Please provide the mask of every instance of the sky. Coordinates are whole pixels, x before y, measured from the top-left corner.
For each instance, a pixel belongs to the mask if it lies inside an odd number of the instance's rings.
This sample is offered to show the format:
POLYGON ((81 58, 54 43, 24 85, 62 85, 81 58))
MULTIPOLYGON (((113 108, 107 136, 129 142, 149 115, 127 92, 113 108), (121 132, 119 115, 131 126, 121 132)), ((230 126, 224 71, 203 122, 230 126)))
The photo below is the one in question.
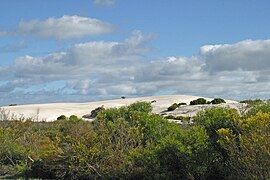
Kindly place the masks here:
POLYGON ((0 7, 0 105, 64 102, 84 102, 118 98, 123 96, 130 97, 136 97, 169 94, 175 94, 194 95, 208 97, 219 97, 236 100, 247 99, 270 99, 270 0, 264 0, 168 0, 65 0, 27 0, 23 1, 15 0, 2 0, 0 7))

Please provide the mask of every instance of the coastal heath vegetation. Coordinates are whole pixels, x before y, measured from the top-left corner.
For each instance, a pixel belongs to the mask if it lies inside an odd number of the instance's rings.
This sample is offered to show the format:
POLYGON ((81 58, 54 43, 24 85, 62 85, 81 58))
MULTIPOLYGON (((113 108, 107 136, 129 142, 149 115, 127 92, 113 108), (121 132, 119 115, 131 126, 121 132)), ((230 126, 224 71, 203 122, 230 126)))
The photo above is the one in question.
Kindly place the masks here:
POLYGON ((75 116, 68 117, 64 116, 52 122, 36 122, 29 120, 23 120, 9 119, 0 121, 0 179, 24 178, 53 179, 270 179, 270 103, 264 103, 250 107, 248 112, 244 115, 239 115, 236 110, 227 108, 209 108, 198 113, 190 124, 183 126, 179 124, 169 122, 165 117, 152 113, 151 103, 139 102, 125 107, 107 109, 99 112, 95 121, 91 122, 82 120, 75 116))

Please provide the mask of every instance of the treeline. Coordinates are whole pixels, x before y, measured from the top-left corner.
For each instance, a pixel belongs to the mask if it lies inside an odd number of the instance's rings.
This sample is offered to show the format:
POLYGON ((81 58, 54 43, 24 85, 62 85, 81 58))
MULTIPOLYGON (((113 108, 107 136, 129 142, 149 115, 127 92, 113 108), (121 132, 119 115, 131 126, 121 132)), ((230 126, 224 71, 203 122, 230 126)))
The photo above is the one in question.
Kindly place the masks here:
POLYGON ((183 126, 169 122, 161 116, 151 113, 152 109, 150 103, 141 102, 125 107, 108 109, 98 113, 97 119, 93 122, 84 121, 73 116, 69 118, 60 118, 54 122, 10 121, 0 121, 0 178, 33 178, 56 179, 270 179, 270 104, 262 102, 251 108, 247 113, 240 115, 234 109, 218 108, 207 109, 199 113, 193 120, 192 124, 183 126))

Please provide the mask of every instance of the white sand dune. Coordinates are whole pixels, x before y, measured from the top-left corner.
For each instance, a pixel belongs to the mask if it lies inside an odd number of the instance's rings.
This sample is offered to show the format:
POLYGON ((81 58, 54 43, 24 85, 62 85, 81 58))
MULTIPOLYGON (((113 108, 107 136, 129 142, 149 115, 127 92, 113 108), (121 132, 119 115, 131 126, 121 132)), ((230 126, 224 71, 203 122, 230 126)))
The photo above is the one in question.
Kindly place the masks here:
MULTIPOLYGON (((156 101, 152 104, 153 108, 153 112, 157 113, 161 113, 161 112, 166 110, 171 104, 175 103, 179 103, 181 102, 189 104, 189 102, 200 97, 196 96, 173 95, 164 95, 160 96, 153 96, 149 97, 131 98, 121 99, 101 101, 96 102, 76 103, 62 103, 40 104, 23 105, 13 106, 6 106, 1 108, 18 117, 22 116, 26 118, 31 118, 42 121, 52 121, 61 115, 67 115, 65 116, 75 115, 81 117, 86 114, 88 114, 94 109, 100 106, 104 105, 105 108, 117 107, 126 106, 133 103, 138 102, 146 101, 147 102, 156 101)), ((233 104, 238 102, 227 100, 225 101, 229 104, 233 104)), ((207 100, 213 100, 210 98, 204 98, 207 100)))

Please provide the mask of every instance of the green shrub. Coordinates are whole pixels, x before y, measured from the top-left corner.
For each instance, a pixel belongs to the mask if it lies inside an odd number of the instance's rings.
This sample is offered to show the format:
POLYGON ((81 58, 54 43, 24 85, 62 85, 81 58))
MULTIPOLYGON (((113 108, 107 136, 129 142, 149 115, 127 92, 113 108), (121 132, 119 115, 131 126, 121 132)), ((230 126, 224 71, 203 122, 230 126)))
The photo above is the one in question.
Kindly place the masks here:
POLYGON ((131 111, 137 111, 147 113, 147 114, 152 112, 152 108, 151 103, 147 102, 138 102, 134 103, 128 106, 128 110, 131 111))
POLYGON ((67 117, 64 115, 60 115, 62 116, 57 117, 57 120, 67 120, 67 117))
POLYGON ((181 116, 177 116, 169 115, 164 117, 167 119, 171 119, 178 120, 183 120, 187 118, 188 117, 181 116))
POLYGON ((187 117, 181 116, 177 116, 176 115, 175 120, 183 120, 187 117))
POLYGON ((73 115, 72 114, 69 118, 69 120, 74 121, 78 121, 79 119, 77 116, 73 115))
POLYGON ((211 108, 205 109, 205 110, 198 113, 194 118, 194 123, 204 126, 208 133, 211 139, 212 137, 213 141, 216 141, 217 139, 217 135, 216 131, 221 128, 233 128, 234 126, 234 120, 239 118, 239 116, 236 110, 234 109, 225 108, 213 107, 215 108, 211 108))
POLYGON ((98 107, 91 111, 90 116, 90 118, 95 118, 98 114, 100 112, 105 110, 104 106, 103 105, 99 107, 98 107))
MULTIPOLYGON (((7 128, 7 129, 0 127, 0 165, 13 165, 15 166, 24 163, 25 159, 25 150, 22 144, 17 143, 15 140, 16 138, 14 133, 16 133, 10 129, 12 128, 7 128)), ((1 169, 0 171, 1 173, 1 169)))
POLYGON ((205 109, 206 110, 200 112, 195 116, 193 120, 195 124, 199 125, 204 127, 209 137, 210 149, 211 149, 208 153, 212 154, 210 160, 211 158, 210 163, 208 167, 211 172, 211 178, 218 179, 223 176, 228 176, 230 173, 227 167, 228 162, 227 160, 229 155, 225 149, 218 143, 219 136, 217 132, 219 129, 224 128, 230 128, 233 132, 237 133, 237 129, 235 128, 235 124, 240 118, 236 110, 234 109, 225 108, 221 108, 213 107, 215 108, 211 108, 205 109))
MULTIPOLYGON (((72 116, 67 120, 62 120, 51 122, 11 121, 0 121, 0 179, 102 179, 235 179, 269 179, 270 120, 270 104, 265 103, 253 109, 251 116, 239 116, 236 110, 225 108, 216 108, 206 109, 195 116, 192 124, 187 122, 185 126, 171 123, 160 115, 151 113, 151 106, 144 103, 136 103, 125 107, 108 109, 98 113, 98 119, 93 122, 78 120, 77 116, 72 116)), ((166 117, 183 121, 190 118, 170 115, 166 117)))
POLYGON ((172 115, 168 115, 164 117, 167 119, 174 119, 176 117, 172 115))
POLYGON ((181 102, 183 103, 178 103, 178 106, 186 105, 188 104, 181 102))
POLYGON ((152 111, 152 107, 150 103, 146 102, 136 102, 138 103, 134 103, 126 107, 114 108, 107 109, 98 113, 97 118, 99 120, 109 122, 109 121, 113 122, 118 119, 121 118, 125 119, 127 121, 131 124, 137 123, 136 122, 137 120, 148 115, 152 111))
POLYGON ((190 100, 190 105, 195 105, 206 104, 207 103, 206 99, 202 98, 198 98, 198 99, 191 101, 190 100))
POLYGON ((226 101, 224 99, 220 98, 214 98, 211 102, 211 104, 217 104, 226 103, 226 101))
POLYGON ((180 106, 176 103, 172 104, 169 108, 168 106, 168 111, 173 111, 179 107, 180 106))
POLYGON ((243 100, 239 102, 241 103, 245 103, 252 106, 261 104, 262 103, 264 102, 260 99, 256 99, 254 100, 243 100))
POLYGON ((241 177, 241 179, 270 179, 270 160, 269 162, 270 156, 269 152, 270 146, 270 112, 266 113, 258 112, 257 114, 248 118, 241 119, 236 125, 238 130, 239 134, 235 133, 231 128, 222 128, 217 131, 219 138, 218 142, 222 145, 230 155, 228 158, 230 163, 228 164, 232 171, 230 180, 236 177, 241 177))
POLYGON ((250 115, 255 115, 259 112, 267 113, 270 112, 270 102, 263 102, 256 104, 251 107, 252 108, 248 110, 247 114, 250 115))

